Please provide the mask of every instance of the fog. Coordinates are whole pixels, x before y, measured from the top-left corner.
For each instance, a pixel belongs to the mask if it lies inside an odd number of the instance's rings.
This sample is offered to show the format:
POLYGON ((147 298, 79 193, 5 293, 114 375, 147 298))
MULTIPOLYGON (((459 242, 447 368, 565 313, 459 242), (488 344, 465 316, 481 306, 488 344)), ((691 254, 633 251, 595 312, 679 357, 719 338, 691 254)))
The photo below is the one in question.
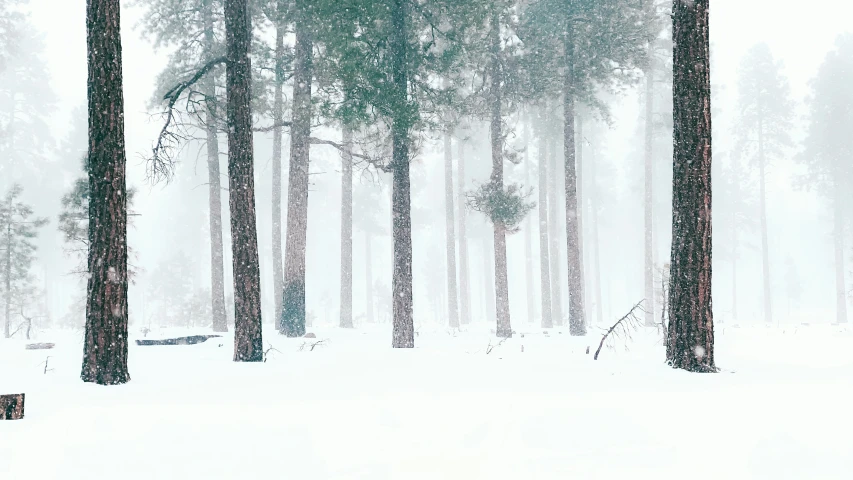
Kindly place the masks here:
MULTIPOLYGON (((839 35, 848 31, 853 6, 837 0, 815 0, 803 5, 766 0, 715 0, 711 7, 712 74, 714 94, 715 207, 721 198, 719 186, 727 174, 727 155, 733 147, 739 64, 750 46, 766 42, 775 58, 782 61, 796 107, 792 146, 768 171, 767 208, 774 321, 781 323, 829 323, 835 320, 835 282, 831 209, 821 192, 795 187, 795 179, 804 169, 792 159, 803 150, 809 84, 839 35)), ((122 24, 126 137, 129 185, 136 190, 129 240, 138 274, 130 289, 130 321, 133 329, 158 320, 158 286, 188 288, 202 298, 210 283, 206 172, 201 144, 191 142, 183 149, 173 182, 153 185, 146 180, 145 160, 162 125, 159 106, 151 105, 156 77, 165 66, 169 49, 157 50, 140 33, 141 7, 122 2, 122 24)), ((81 326, 84 283, 73 273, 78 263, 63 251, 63 238, 56 225, 62 196, 82 174, 81 159, 86 149, 86 55, 85 2, 81 0, 31 0, 27 6, 37 42, 28 39, 25 47, 36 52, 46 66, 44 84, 29 84, 30 98, 56 99, 32 153, 0 157, 0 192, 17 182, 23 186, 25 200, 51 222, 39 232, 35 273, 43 290, 48 323, 81 326)), ((589 118, 584 153, 584 197, 596 199, 600 270, 595 268, 591 204, 584 209, 585 286, 592 301, 586 308, 592 324, 609 323, 643 297, 642 84, 616 95, 606 95, 613 116, 610 127, 589 118), (596 276, 600 278, 601 301, 596 298, 596 276)), ((440 137, 427 133, 412 169, 415 324, 446 324, 446 292, 443 161, 440 137)), ((338 320, 340 269, 340 153, 332 148, 316 144, 311 151, 306 301, 309 318, 321 324, 335 324, 338 320)), ((365 224, 379 227, 372 235, 372 273, 376 319, 390 322, 391 257, 389 176, 356 169, 354 215, 354 318, 363 322, 366 309, 365 224)), ((762 323, 762 269, 758 228, 739 233, 744 243, 737 266, 737 318, 733 318, 732 262, 724 253, 726 239, 714 238, 714 313, 717 322, 762 323)), ((273 322, 271 226, 271 133, 255 134, 255 175, 264 323, 273 322)), ((475 323, 493 319, 491 229, 480 213, 468 212, 472 312, 475 323)), ((510 307, 514 323, 539 322, 528 316, 528 301, 539 311, 538 293, 529 298, 526 291, 525 236, 531 235, 534 287, 538 291, 538 247, 535 212, 508 241, 510 307)), ((487 123, 482 123, 466 148, 466 188, 487 182, 491 166, 487 123)), ((655 264, 669 261, 668 210, 655 211, 655 264)), ((228 206, 224 196, 226 299, 232 289, 228 206)), ((506 178, 524 183, 525 165, 506 165, 506 178)), ((657 165, 671 164, 671 152, 657 150, 654 158, 657 165)), ((339 141, 341 132, 321 127, 316 136, 339 141)), ((521 124, 514 120, 507 123, 517 129, 511 143, 522 148, 521 124)), ((721 213, 714 220, 715 233, 731 228, 721 213)), ((560 278, 565 277, 565 250, 560 256, 560 278)), ((529 159, 536 160, 535 141, 530 141, 529 159)), ((536 187, 535 164, 531 169, 530 186, 536 187)), ((564 310, 569 295, 561 281, 564 310)), ((751 166, 744 178, 756 176, 751 166)), ((757 209, 747 208, 748 215, 757 215, 757 209)))

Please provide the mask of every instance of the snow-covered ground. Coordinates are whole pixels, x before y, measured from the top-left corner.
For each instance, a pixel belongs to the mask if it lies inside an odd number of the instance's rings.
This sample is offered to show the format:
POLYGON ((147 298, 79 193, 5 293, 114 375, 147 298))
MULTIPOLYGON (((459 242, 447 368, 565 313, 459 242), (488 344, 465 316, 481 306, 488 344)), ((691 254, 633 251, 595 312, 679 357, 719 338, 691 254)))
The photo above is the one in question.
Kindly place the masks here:
MULTIPOLYGON (((233 364, 230 337, 192 346, 130 347, 131 383, 113 388, 83 384, 78 378, 82 348, 79 332, 43 333, 41 340, 58 343, 52 351, 26 351, 22 341, 0 341, 0 393, 26 393, 26 419, 0 423, 0 479, 400 479, 737 479, 851 479, 853 468, 853 330, 826 326, 717 328, 717 375, 676 372, 662 363, 663 352, 655 332, 639 332, 629 347, 604 350, 598 362, 591 359, 600 335, 577 339, 557 330, 547 335, 537 328, 516 325, 521 334, 485 353, 496 341, 484 327, 453 335, 445 331, 419 332, 414 350, 391 350, 389 325, 354 330, 314 329, 318 340, 282 338, 270 329, 264 341, 274 347, 264 364, 233 364), (42 363, 49 354, 48 373, 42 363)), ((149 337, 180 332, 153 332, 149 337)))

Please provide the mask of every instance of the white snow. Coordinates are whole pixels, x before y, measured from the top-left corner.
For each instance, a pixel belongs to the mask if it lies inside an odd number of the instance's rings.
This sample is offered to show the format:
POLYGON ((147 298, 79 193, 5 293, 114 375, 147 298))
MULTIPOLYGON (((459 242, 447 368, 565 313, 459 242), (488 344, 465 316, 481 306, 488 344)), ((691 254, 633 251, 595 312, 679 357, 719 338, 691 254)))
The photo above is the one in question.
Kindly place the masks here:
POLYGON ((638 334, 629 348, 604 349, 598 362, 585 352, 588 345, 594 351, 600 337, 596 334, 580 339, 516 325, 525 332, 485 353, 497 340, 484 329, 453 334, 443 331, 419 332, 414 350, 392 350, 389 324, 353 330, 313 329, 318 339, 286 339, 267 329, 264 341, 276 347, 265 364, 233 364, 231 337, 192 346, 130 347, 130 384, 114 387, 87 385, 78 380, 82 348, 80 332, 54 332, 39 339, 58 343, 52 351, 26 351, 21 341, 0 341, 0 393, 27 393, 25 420, 0 422, 0 479, 406 479, 775 479, 849 479, 853 468, 853 331, 830 326, 718 328, 715 355, 721 374, 693 374, 675 371, 662 364, 663 350, 652 331, 638 334), (48 354, 50 370, 45 375, 43 361, 48 354), (309 352, 311 343, 325 340, 309 352))

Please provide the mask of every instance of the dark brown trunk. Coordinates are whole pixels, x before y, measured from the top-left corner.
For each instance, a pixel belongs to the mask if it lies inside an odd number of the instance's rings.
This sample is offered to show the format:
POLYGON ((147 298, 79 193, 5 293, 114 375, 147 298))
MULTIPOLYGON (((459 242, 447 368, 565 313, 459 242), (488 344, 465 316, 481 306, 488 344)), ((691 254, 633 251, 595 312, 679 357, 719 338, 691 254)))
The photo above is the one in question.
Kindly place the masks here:
POLYGON ((447 303, 449 326, 452 328, 459 328, 457 285, 456 250, 454 207, 454 197, 452 165, 451 138, 449 131, 444 133, 445 181, 445 202, 446 224, 446 242, 448 305, 447 303))
MULTIPOLYGON (((491 121, 490 128, 491 136, 492 170, 490 181, 497 190, 504 190, 503 158, 502 107, 502 71, 500 59, 500 25, 498 13, 494 12, 491 19, 490 40, 491 63, 490 70, 490 99, 491 121)), ((506 227, 500 222, 494 222, 495 283, 496 303, 496 336, 503 338, 510 338, 512 334, 509 305, 506 241, 506 227)))
MULTIPOLYGON (((215 332, 227 332, 227 316, 225 304, 224 281, 224 258, 223 235, 221 211, 221 181, 217 122, 215 80, 211 73, 204 82, 205 94, 209 100, 206 105, 206 115, 205 124, 207 148, 209 200, 209 228, 211 251, 211 301, 212 327, 215 332)), ((204 38, 206 53, 206 58, 213 58, 214 38, 213 8, 211 0, 207 0, 203 5, 204 38)))
POLYGON ((273 131, 272 174, 272 240, 274 296, 274 322, 280 331, 281 325, 284 282, 282 229, 282 128, 284 109, 283 89, 285 80, 284 37, 286 33, 286 26, 283 19, 285 3, 280 1, 276 27, 275 68, 275 79, 273 113, 274 127, 273 131))
POLYGON ((711 91, 710 84, 708 0, 674 0, 673 7, 673 107, 674 143, 673 166, 673 219, 667 352, 667 360, 673 367, 698 372, 716 372, 714 356, 714 332, 712 306, 712 274, 711 91))
POLYGON ((553 328, 551 297, 550 263, 549 254, 548 213, 549 210, 547 180, 549 174, 548 169, 548 158, 545 121, 540 126, 538 154, 539 158, 538 201, 539 238, 540 260, 540 275, 541 307, 542 315, 541 322, 542 328, 553 328))
POLYGON ((563 95, 565 175, 566 228, 567 248, 567 264, 569 299, 569 323, 571 335, 586 335, 586 324, 584 316, 584 300, 581 262, 577 186, 577 179, 575 139, 574 62, 574 38, 571 25, 566 30, 564 41, 564 51, 565 57, 563 95))
POLYGON ((14 394, 10 395, 0 395, 0 420, 19 420, 24 418, 25 394, 14 394))
POLYGON ((460 308, 461 324, 467 324, 471 323, 470 312, 469 259, 468 254, 467 229, 466 221, 467 215, 465 191, 465 170, 464 143, 462 139, 458 139, 457 147, 458 151, 457 166, 458 187, 459 221, 459 272, 460 308))
POLYGON ((339 325, 343 328, 353 328, 353 311, 352 307, 353 301, 352 295, 353 283, 353 260, 352 256, 353 234, 353 180, 352 131, 344 124, 342 133, 344 150, 342 154, 341 235, 341 269, 340 314, 339 325))
POLYGON ((263 360, 260 271, 256 225, 253 160, 253 142, 251 108, 251 67, 249 55, 251 32, 247 0, 225 0, 225 17, 227 52, 227 72, 226 76, 227 94, 229 179, 235 314, 234 361, 259 362, 263 360))
POLYGON ((81 377, 83 381, 106 385, 124 384, 130 380, 127 365, 128 343, 127 212, 126 166, 124 128, 124 113, 119 0, 87 0, 87 18, 89 145, 88 151, 89 203, 89 241, 86 324, 81 377))
POLYGON ((645 301, 644 305, 645 315, 645 325, 650 327, 655 325, 654 269, 653 246, 653 148, 654 80, 654 70, 650 67, 646 70, 645 115, 645 137, 644 160, 644 283, 645 301))
POLYGON ((414 336, 412 285, 412 247, 410 179, 409 139, 410 127, 408 89, 408 36, 406 23, 408 19, 408 0, 393 0, 392 9, 391 59, 392 67, 392 85, 391 90, 397 107, 393 113, 392 128, 392 170, 393 174, 392 195, 392 230, 394 259, 392 285, 393 307, 393 332, 392 347, 397 348, 414 348, 414 336))
MULTIPOLYGON (((283 304, 280 331, 290 337, 302 337, 306 332, 305 278, 308 217, 308 198, 311 121, 312 117, 311 94, 312 82, 313 42, 309 28, 297 20, 296 25, 295 67, 293 93, 293 120, 291 128, 291 150, 288 195, 283 304)), ((298 0, 297 10, 304 8, 303 0, 298 0)))

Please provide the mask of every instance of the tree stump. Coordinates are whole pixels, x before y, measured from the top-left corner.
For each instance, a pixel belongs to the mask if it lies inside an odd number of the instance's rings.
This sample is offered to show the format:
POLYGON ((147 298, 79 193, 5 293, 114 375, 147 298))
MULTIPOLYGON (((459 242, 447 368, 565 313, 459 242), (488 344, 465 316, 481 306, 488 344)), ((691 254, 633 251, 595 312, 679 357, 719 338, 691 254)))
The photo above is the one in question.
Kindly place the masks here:
POLYGON ((25 394, 12 394, 8 395, 0 395, 0 420, 16 420, 23 419, 24 415, 24 404, 25 394))

